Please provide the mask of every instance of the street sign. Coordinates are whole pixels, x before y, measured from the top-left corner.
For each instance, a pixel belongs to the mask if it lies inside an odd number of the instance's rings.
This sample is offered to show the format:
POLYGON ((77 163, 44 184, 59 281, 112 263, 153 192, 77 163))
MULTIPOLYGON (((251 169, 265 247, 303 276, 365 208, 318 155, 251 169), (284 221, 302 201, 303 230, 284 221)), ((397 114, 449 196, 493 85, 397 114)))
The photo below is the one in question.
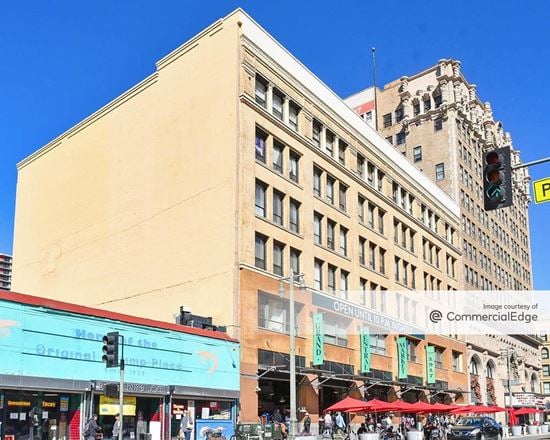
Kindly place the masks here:
POLYGON ((550 177, 542 179, 533 182, 533 188, 535 203, 541 203, 550 201, 550 177))

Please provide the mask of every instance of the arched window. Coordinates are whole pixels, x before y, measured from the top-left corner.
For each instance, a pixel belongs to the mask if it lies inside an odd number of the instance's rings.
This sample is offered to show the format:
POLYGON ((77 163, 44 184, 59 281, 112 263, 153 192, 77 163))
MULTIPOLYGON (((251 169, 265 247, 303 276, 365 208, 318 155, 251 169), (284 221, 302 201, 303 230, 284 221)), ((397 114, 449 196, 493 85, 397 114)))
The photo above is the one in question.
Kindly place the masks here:
POLYGON ((472 357, 470 361, 469 368, 469 372, 470 374, 479 375, 479 367, 478 362, 477 362, 475 357, 472 357))
POLYGON ((538 387, 538 379, 536 374, 534 372, 531 376, 531 392, 539 392, 538 387))
POLYGON ((549 359, 549 350, 546 348, 542 348, 541 353, 542 360, 543 359, 549 359))
POLYGON ((486 377, 489 378, 493 379, 494 377, 495 372, 494 369, 494 365, 492 362, 488 362, 486 366, 486 377))

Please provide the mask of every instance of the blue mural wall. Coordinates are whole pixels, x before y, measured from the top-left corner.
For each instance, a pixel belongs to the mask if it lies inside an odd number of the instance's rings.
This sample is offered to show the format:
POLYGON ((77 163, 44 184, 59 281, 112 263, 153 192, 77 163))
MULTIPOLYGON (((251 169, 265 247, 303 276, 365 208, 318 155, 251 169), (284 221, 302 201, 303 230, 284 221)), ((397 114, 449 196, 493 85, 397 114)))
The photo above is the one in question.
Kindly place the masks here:
POLYGON ((119 368, 106 368, 102 359, 102 337, 109 331, 119 331, 125 338, 126 381, 146 384, 190 386, 216 389, 239 390, 239 347, 237 343, 174 331, 130 324, 13 302, 0 300, 0 374, 34 376, 64 379, 118 381, 119 368))

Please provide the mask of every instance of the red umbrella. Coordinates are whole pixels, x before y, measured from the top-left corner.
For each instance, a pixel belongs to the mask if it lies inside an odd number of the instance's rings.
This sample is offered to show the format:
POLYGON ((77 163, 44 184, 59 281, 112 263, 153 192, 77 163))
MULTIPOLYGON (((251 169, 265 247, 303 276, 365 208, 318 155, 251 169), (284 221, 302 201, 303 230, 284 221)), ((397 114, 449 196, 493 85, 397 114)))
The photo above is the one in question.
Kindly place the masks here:
POLYGON ((348 396, 342 400, 334 404, 326 409, 325 411, 346 411, 351 409, 356 408, 364 407, 367 402, 363 400, 352 398, 348 396))
POLYGON ((457 414, 468 413, 473 405, 466 405, 464 406, 459 406, 451 411, 451 414, 457 414))
POLYGON ((515 415, 523 415, 539 413, 540 411, 540 410, 533 408, 521 408, 519 409, 514 411, 515 415))
POLYGON ((436 404, 432 404, 433 410, 433 412, 449 412, 459 407, 456 405, 449 405, 441 403, 434 403, 436 404))
POLYGON ((344 411, 351 412, 383 412, 400 411, 402 402, 401 401, 389 402, 382 401, 378 399, 372 399, 368 401, 363 401, 363 405, 357 405, 344 411))
POLYGON ((412 412, 420 413, 429 412, 435 412, 434 405, 424 402, 420 401, 418 401, 411 405, 411 408, 412 412))
POLYGON ((507 409, 502 407, 500 407, 496 405, 489 405, 488 408, 490 413, 502 412, 507 411, 507 409))

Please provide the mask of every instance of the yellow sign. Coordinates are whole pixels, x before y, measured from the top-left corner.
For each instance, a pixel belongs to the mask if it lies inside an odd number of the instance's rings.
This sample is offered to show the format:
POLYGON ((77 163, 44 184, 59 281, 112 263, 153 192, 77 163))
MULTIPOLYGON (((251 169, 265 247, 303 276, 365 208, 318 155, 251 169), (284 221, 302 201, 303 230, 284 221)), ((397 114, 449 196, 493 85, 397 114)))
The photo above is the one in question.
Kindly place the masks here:
POLYGON ((550 201, 550 178, 545 178, 533 182, 533 188, 535 203, 541 203, 545 202, 550 201))
MULTIPOLYGON (((118 398, 113 398, 106 396, 101 395, 100 398, 99 415, 115 415, 119 413, 119 402, 118 398)), ((136 416, 136 397, 128 396, 129 397, 124 396, 123 415, 126 416, 136 416)))

